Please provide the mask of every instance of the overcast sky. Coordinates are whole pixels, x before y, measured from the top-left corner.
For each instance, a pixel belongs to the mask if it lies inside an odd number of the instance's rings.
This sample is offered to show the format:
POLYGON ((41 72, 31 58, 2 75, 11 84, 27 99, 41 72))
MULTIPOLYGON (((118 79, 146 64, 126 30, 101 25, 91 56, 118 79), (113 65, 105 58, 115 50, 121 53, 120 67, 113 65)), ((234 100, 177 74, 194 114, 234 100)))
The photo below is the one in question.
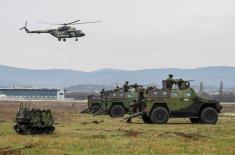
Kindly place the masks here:
POLYGON ((194 68, 206 66, 235 66, 235 0, 19 0, 2 0, 0 3, 0 17, 1 21, 0 32, 0 64, 28 68, 39 69, 58 68, 88 71, 105 68, 110 68, 131 70, 153 68, 194 68), (34 29, 55 28, 55 26, 40 24, 40 22, 48 22, 61 23, 73 21, 77 19, 84 21, 102 20, 104 22, 93 24, 81 25, 75 26, 83 31, 87 35, 75 43, 75 39, 70 39, 66 42, 60 42, 55 38, 48 34, 36 34, 30 35, 18 29, 24 25, 25 20, 28 20, 28 28, 34 30, 34 29))

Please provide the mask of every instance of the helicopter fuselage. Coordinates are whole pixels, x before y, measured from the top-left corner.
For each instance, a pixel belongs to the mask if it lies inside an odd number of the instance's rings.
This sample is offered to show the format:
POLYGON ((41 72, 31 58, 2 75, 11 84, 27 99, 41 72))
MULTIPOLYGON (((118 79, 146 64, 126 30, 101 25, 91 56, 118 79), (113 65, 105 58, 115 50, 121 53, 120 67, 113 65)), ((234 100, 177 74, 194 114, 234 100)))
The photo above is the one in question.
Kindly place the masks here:
POLYGON ((76 29, 69 26, 64 26, 62 27, 57 28, 59 29, 55 29, 41 30, 37 30, 31 31, 26 28, 25 29, 27 33, 35 33, 39 34, 44 33, 48 33, 57 38, 58 38, 59 42, 62 38, 65 41, 66 38, 76 38, 76 42, 78 37, 82 37, 85 36, 85 32, 84 34, 81 30, 76 30, 76 29))
POLYGON ((70 38, 76 38, 85 36, 85 34, 80 30, 62 30, 64 31, 58 30, 52 30, 47 33, 49 33, 55 37, 59 39, 70 38))

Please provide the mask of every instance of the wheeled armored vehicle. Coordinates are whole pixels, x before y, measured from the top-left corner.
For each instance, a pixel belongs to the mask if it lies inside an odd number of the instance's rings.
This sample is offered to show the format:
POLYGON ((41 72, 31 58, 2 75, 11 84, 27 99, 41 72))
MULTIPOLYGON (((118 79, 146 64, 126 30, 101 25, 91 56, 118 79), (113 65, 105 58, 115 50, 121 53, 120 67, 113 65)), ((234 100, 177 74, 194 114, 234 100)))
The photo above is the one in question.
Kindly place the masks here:
POLYGON ((43 134, 49 134, 53 132, 54 132, 55 128, 53 125, 54 124, 54 120, 51 112, 49 109, 45 110, 35 109, 36 108, 30 109, 30 103, 26 104, 21 103, 20 106, 20 108, 16 116, 16 121, 15 119, 16 124, 14 127, 14 129, 17 133, 26 135, 43 134))
POLYGON ((134 85, 130 85, 128 89, 125 90, 124 88, 117 88, 113 90, 106 91, 102 90, 99 95, 89 95, 88 98, 88 109, 85 109, 96 115, 104 114, 108 114, 112 117, 121 117, 125 114, 130 112, 130 107, 131 107, 136 103, 138 96, 137 87, 141 87, 139 85, 135 84, 134 85))
POLYGON ((190 87, 190 81, 185 81, 181 79, 177 83, 177 88, 170 89, 166 88, 166 81, 163 81, 163 88, 159 89, 154 87, 150 87, 146 89, 139 89, 138 94, 139 98, 136 104, 137 108, 138 106, 138 111, 124 118, 131 122, 131 119, 137 117, 141 116, 143 121, 146 123, 161 124, 167 123, 168 119, 173 117, 178 118, 189 118, 192 123, 216 124, 218 120, 218 115, 222 108, 218 101, 203 98, 197 95, 193 88, 190 87))

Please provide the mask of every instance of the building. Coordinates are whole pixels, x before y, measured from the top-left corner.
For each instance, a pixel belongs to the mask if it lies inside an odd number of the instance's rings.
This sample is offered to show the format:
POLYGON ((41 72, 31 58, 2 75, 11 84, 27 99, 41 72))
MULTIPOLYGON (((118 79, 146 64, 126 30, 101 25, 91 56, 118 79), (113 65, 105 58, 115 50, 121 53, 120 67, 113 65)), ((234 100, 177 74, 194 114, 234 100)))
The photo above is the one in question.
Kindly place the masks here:
POLYGON ((27 88, 0 88, 0 98, 3 99, 28 99, 33 100, 33 99, 37 100, 58 99, 64 99, 64 90, 62 89, 47 89, 27 88))

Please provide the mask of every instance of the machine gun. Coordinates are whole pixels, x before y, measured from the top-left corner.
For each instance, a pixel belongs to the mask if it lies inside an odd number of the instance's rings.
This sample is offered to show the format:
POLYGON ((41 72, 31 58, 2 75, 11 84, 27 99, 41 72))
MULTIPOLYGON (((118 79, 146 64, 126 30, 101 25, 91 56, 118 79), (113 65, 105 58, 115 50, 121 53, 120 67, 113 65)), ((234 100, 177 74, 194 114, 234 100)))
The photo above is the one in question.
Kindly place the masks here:
POLYGON ((128 86, 131 88, 133 88, 137 89, 142 87, 142 85, 139 85, 136 83, 128 86))
POLYGON ((186 80, 180 79, 176 79, 175 81, 177 84, 179 89, 182 90, 190 88, 190 82, 195 80, 186 80))

